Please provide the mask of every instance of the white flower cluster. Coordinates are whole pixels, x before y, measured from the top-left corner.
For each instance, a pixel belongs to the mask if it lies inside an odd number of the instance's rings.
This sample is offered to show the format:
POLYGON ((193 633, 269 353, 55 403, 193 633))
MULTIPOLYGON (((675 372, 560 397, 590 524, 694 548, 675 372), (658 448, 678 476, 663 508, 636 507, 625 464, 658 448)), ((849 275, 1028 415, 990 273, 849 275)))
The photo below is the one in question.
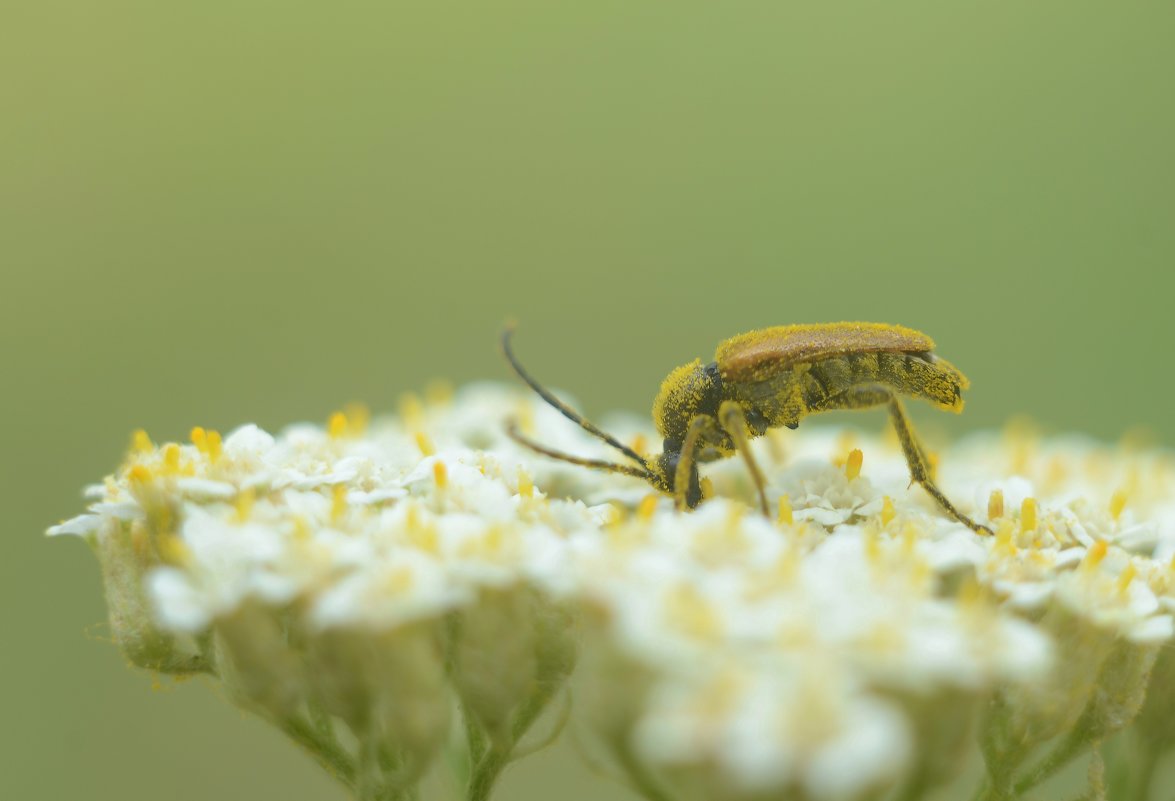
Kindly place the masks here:
MULTIPOLYGON (((1084 440, 1042 441, 1026 429, 971 439, 942 454, 939 479, 950 498, 997 532, 987 538, 948 518, 910 479, 896 442, 815 426, 770 434, 755 445, 778 506, 772 520, 759 515, 748 478, 736 459, 706 468, 706 502, 686 514, 638 480, 534 456, 504 436, 505 419, 516 418, 531 437, 557 449, 595 457, 602 446, 541 402, 500 386, 473 386, 450 399, 407 400, 399 416, 370 424, 360 408, 334 415, 326 426, 294 426, 276 437, 249 425, 226 436, 195 428, 190 443, 156 446, 140 431, 118 473, 88 490, 89 511, 48 531, 85 537, 100 557, 114 635, 135 664, 163 672, 215 674, 236 701, 273 721, 306 747, 363 799, 408 798, 442 749, 461 749, 468 799, 486 799, 500 770, 527 747, 523 738, 546 709, 563 708, 632 787, 652 799, 915 799, 957 785, 973 796, 980 753, 986 763, 977 797, 1006 800, 1028 792, 1072 760, 1130 727, 1144 733, 1138 751, 1156 757, 1174 740, 1175 666, 1166 655, 1175 604, 1175 463, 1170 454, 1137 448, 1106 449, 1084 440)), ((650 435, 641 425, 624 419, 614 424, 640 450, 650 435)), ((1089 797, 1105 791, 1093 770, 1089 797)))

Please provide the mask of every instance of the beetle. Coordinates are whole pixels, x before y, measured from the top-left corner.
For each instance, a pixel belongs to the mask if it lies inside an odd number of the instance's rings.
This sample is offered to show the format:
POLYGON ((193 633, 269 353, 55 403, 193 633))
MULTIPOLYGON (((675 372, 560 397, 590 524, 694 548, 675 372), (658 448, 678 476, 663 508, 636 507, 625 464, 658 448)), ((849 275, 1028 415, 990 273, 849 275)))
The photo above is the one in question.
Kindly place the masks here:
POLYGON ((978 533, 991 534, 991 529, 977 523, 957 509, 935 484, 929 464, 899 397, 921 398, 946 411, 962 412, 962 392, 970 383, 958 369, 934 353, 935 344, 926 334, 900 325, 860 322, 841 322, 778 326, 756 330, 722 341, 708 365, 697 359, 672 371, 664 380, 653 405, 653 418, 663 441, 662 454, 646 456, 621 443, 555 397, 523 368, 512 350, 513 325, 504 328, 501 338, 502 351, 515 373, 548 404, 629 459, 632 465, 578 457, 550 449, 524 436, 512 422, 507 433, 521 445, 554 459, 642 478, 660 491, 673 495, 678 509, 693 509, 703 500, 697 465, 740 454, 755 484, 763 514, 769 514, 764 478, 751 451, 750 440, 777 426, 795 429, 806 416, 825 411, 886 406, 910 472, 911 484, 919 483, 947 514, 978 533))

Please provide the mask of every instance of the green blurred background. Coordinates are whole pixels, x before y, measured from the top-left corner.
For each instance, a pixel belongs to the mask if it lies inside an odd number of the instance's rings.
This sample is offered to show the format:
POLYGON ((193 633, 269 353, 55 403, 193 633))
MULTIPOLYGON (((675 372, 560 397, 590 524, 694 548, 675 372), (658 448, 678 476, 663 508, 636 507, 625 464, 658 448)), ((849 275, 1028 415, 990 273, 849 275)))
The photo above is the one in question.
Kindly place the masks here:
MULTIPOLYGON (((782 322, 864 319, 899 322, 928 331, 975 384, 954 432, 999 424, 1015 412, 1034 416, 1049 430, 1081 430, 1109 440, 1142 425, 1166 445, 1175 441, 1168 345, 1175 242, 1175 9, 1170 2, 612 2, 67 2, 8 0, 0 8, 0 311, 5 507, 14 513, 1 563, 4 625, 0 798, 343 799, 343 794, 277 734, 231 709, 203 681, 177 686, 128 669, 105 637, 97 567, 78 541, 40 539, 45 526, 81 510, 79 488, 114 467, 134 426, 161 438, 181 438, 194 423, 225 429, 250 420, 273 429, 362 398, 379 411, 430 379, 507 378, 494 339, 507 315, 522 321, 517 349, 540 377, 574 392, 594 414, 619 407, 645 412, 665 372, 740 330, 782 322)), ((565 753, 518 767, 502 787, 502 799, 545 799, 587 774, 565 753)), ((917 410, 927 426, 942 416, 917 410)), ((884 427, 881 412, 861 422, 884 427)))

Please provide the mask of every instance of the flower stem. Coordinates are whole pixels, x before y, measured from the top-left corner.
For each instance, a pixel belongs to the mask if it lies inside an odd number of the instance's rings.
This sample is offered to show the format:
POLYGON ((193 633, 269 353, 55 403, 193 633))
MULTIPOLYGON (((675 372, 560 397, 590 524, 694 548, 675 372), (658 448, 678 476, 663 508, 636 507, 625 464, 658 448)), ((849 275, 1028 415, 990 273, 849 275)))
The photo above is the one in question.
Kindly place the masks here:
POLYGON ((1079 726, 1075 731, 1071 734, 1024 777, 1015 783, 1015 796, 1023 795, 1051 776, 1093 745, 1079 726))
POLYGON ((532 744, 528 744, 525 748, 515 748, 513 758, 517 760, 538 752, 548 747, 556 741, 566 727, 571 715, 571 701, 569 693, 559 711, 558 716, 551 727, 550 731, 532 744))
POLYGON ((615 749, 615 755, 635 791, 648 801, 672 801, 671 797, 660 787, 656 781, 625 744, 619 744, 615 749))
POLYGON ((504 749, 491 745, 482 755, 480 759, 473 767, 466 795, 467 801, 487 801, 499 775, 508 763, 511 749, 504 749))
POLYGON ((910 778, 893 798, 893 801, 918 801, 924 797, 928 788, 927 783, 923 774, 920 771, 917 775, 910 778))
POLYGON ((1160 756, 1159 751, 1148 744, 1143 749, 1136 764, 1132 766, 1128 775, 1129 779, 1127 790, 1123 797, 1127 801, 1147 801, 1151 794, 1151 787, 1160 756))
POLYGON ((289 737, 308 751, 327 772, 350 788, 354 788, 356 780, 356 767, 353 759, 337 742, 332 735, 325 733, 321 727, 313 725, 299 717, 291 717, 281 723, 281 728, 289 737))

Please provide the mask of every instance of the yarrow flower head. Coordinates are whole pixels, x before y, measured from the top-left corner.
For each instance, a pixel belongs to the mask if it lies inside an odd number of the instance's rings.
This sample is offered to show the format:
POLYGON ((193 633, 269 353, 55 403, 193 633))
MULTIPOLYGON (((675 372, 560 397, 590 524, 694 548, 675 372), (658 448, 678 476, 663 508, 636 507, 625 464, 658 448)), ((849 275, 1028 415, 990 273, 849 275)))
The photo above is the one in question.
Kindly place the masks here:
MULTIPOLYGON (((117 472, 86 490, 89 510, 48 530, 85 539, 99 556, 114 637, 133 663, 157 672, 214 675, 235 702, 273 722, 314 755, 361 799, 410 798, 428 771, 457 764, 469 799, 485 799, 505 765, 555 738, 569 722, 625 782, 650 799, 856 799, 945 797, 1016 798, 1034 789, 1075 758, 1094 752, 1088 798, 1104 792, 1100 745, 1116 735, 1138 736, 1139 769, 1127 775, 1140 799, 1156 757, 1174 742, 1175 666, 1166 645, 1175 633, 1175 460, 1164 451, 1104 447, 1079 439, 1047 441, 1023 431, 973 437, 940 454, 940 483, 995 535, 983 536, 950 518, 911 481, 897 443, 845 430, 814 427, 769 435, 755 446, 777 508, 764 518, 740 464, 733 460, 708 467, 705 502, 688 514, 634 479, 544 459, 514 444, 502 423, 515 418, 530 437, 565 451, 589 454, 599 445, 548 407, 506 388, 480 384, 447 398, 405 400, 399 415, 372 421, 359 407, 273 435, 248 425, 226 435, 196 427, 187 442, 158 444, 139 431, 117 472)), ((618 426, 644 442, 651 434, 630 422, 618 426)))

